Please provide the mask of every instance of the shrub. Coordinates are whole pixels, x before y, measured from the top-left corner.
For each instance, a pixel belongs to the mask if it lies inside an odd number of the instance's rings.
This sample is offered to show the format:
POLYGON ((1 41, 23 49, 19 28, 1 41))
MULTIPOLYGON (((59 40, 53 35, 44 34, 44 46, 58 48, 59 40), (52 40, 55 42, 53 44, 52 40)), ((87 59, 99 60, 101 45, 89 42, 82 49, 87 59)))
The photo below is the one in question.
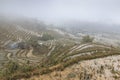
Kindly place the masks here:
POLYGON ((17 70, 19 69, 19 64, 15 62, 11 61, 9 61, 5 67, 6 67, 7 72, 12 73, 13 73, 17 70))
POLYGON ((19 70, 19 64, 15 62, 11 61, 9 61, 5 66, 5 67, 0 73, 0 78, 2 78, 2 80, 12 80, 13 75, 12 77, 12 75, 19 70))
POLYGON ((74 73, 69 73, 67 76, 67 78, 75 78, 76 76, 76 74, 74 73))
POLYGON ((25 78, 30 77, 31 73, 30 72, 34 70, 35 67, 31 67, 33 66, 27 64, 25 65, 20 65, 16 62, 12 61, 9 61, 5 66, 5 67, 0 73, 0 78, 4 78, 2 80, 16 80, 17 78, 21 78, 21 76, 25 77, 27 77, 25 78), (14 79, 14 78, 15 78, 16 79, 14 79))
POLYGON ((24 66, 20 66, 22 67, 20 68, 23 73, 24 71, 24 73, 32 71, 34 68, 32 66, 28 65, 22 65, 24 66))
POLYGON ((85 37, 84 35, 81 41, 81 43, 89 43, 93 42, 94 38, 89 36, 90 35, 86 35, 85 37))

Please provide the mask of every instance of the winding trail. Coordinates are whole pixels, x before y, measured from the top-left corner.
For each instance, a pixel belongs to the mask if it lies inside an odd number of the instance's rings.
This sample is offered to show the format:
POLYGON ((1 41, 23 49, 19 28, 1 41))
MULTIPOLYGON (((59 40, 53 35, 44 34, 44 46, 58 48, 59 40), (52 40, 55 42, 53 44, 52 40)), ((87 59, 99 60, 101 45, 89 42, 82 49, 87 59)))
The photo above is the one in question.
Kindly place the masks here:
POLYGON ((37 57, 33 55, 33 48, 31 48, 27 54, 26 56, 29 58, 32 57, 36 58, 37 57))
POLYGON ((8 59, 11 60, 13 59, 11 57, 12 53, 8 53, 7 56, 8 59))
POLYGON ((47 56, 50 56, 51 54, 54 50, 56 46, 53 46, 53 47, 49 52, 47 56))

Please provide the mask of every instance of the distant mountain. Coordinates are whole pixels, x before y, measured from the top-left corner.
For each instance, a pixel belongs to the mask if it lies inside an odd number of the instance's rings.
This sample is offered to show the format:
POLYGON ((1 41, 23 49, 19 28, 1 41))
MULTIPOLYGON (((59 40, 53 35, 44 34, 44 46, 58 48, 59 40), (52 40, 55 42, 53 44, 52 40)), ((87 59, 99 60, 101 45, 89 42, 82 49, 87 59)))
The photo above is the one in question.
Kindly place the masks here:
POLYGON ((69 21, 67 22, 62 22, 64 23, 59 25, 59 26, 64 28, 68 31, 74 33, 83 32, 96 33, 105 33, 103 32, 108 33, 116 33, 120 34, 120 25, 112 24, 97 23, 93 22, 85 22, 73 21, 69 21))

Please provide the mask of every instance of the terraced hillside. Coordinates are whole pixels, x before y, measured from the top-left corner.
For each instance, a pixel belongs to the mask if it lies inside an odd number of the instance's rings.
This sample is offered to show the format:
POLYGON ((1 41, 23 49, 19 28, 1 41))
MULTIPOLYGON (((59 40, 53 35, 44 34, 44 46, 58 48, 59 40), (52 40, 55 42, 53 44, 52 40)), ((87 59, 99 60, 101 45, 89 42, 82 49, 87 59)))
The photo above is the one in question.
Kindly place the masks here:
MULTIPOLYGON (((18 62, 22 64, 27 63, 25 62, 30 61, 31 65, 33 63, 39 63, 43 56, 47 56, 51 54, 56 48, 56 46, 59 44, 55 44, 58 42, 62 40, 58 40, 58 38, 65 37, 65 35, 62 35, 56 31, 52 30, 53 29, 48 29, 48 26, 45 24, 36 20, 32 19, 22 18, 24 19, 19 18, 15 19, 10 19, 3 17, 1 17, 0 22, 0 46, 1 58, 2 60, 0 61, 2 65, 11 60, 18 62)), ((0 67, 2 67, 1 65, 0 67)))
MULTIPOLYGON (((99 74, 96 74, 96 78, 95 77, 91 78, 89 75, 93 75, 93 73, 88 73, 90 72, 86 73, 84 71, 84 69, 87 71, 89 71, 93 68, 92 65, 87 66, 84 64, 84 61, 88 62, 86 64, 89 63, 89 60, 93 60, 97 62, 98 58, 100 58, 100 60, 105 59, 106 59, 107 55, 108 57, 109 55, 111 60, 111 56, 115 55, 119 55, 120 53, 119 49, 115 47, 104 45, 96 43, 77 44, 72 43, 74 44, 66 45, 64 46, 58 43, 56 43, 60 45, 54 45, 53 48, 50 49, 53 51, 50 51, 49 55, 46 56, 44 60, 43 59, 41 64, 40 62, 40 65, 41 67, 37 69, 33 70, 32 74, 29 74, 31 75, 33 74, 40 75, 40 77, 35 77, 35 76, 31 78, 30 79, 30 80, 34 79, 37 80, 41 79, 45 80, 44 79, 48 80, 59 79, 63 80, 67 79, 67 80, 71 79, 76 80, 85 80, 88 77, 86 77, 87 73, 88 75, 89 78, 94 79, 92 78, 96 79, 98 79, 98 75, 99 74), (84 66, 84 65, 87 67, 85 68, 86 67, 79 67, 79 68, 78 72, 79 71, 83 70, 82 72, 86 74, 83 75, 82 73, 80 74, 84 76, 83 77, 79 77, 81 76, 77 73, 73 74, 75 72, 73 69, 74 72, 71 72, 72 68, 69 66, 71 66, 76 69, 78 68, 73 66, 75 65, 78 66, 84 66), (68 75, 72 74, 70 75, 78 76, 78 78, 74 77, 69 77, 68 75), (89 67, 90 66, 91 66, 90 70, 86 68, 89 67), (64 72, 66 71, 68 71, 68 72, 64 72), (66 69, 64 68, 68 68, 66 69), (65 69, 65 71, 63 70, 65 69), (84 78, 85 75, 85 79, 84 78)), ((106 80, 103 78, 107 76, 105 76, 100 79, 106 80)), ((112 80, 115 80, 114 76, 113 78, 112 76, 112 80)), ((97 73, 97 72, 96 68, 95 71, 95 73, 97 73)), ((101 75, 103 75, 102 72, 101 75)), ((108 74, 106 73, 105 73, 106 75, 108 74)), ((108 78, 109 77, 105 78, 108 79, 108 78)), ((95 65, 97 66, 96 63, 95 65)), ((24 80, 23 78, 22 80, 24 80)), ((107 66, 107 63, 106 64, 107 66)))
MULTIPOLYGON (((34 65, 35 65, 34 68, 35 66, 38 67, 29 72, 29 76, 36 75, 41 75, 56 71, 61 71, 70 66, 78 63, 81 61, 91 60, 94 59, 101 58, 114 55, 119 55, 120 53, 119 49, 114 47, 102 45, 102 44, 91 43, 83 44, 68 44, 64 45, 59 43, 55 40, 56 41, 51 41, 49 47, 48 46, 49 50, 47 54, 40 56, 33 54, 33 47, 31 47, 28 51, 26 50, 18 50, 17 53, 13 54, 15 53, 6 53, 8 54, 4 57, 7 57, 7 59, 12 60, 17 62, 21 65, 27 64, 29 60, 29 65, 33 66, 34 65)), ((27 76, 28 73, 25 74, 21 73, 19 74, 18 72, 17 74, 11 73, 9 76, 9 78, 14 79, 18 79, 23 77, 27 78, 28 74, 27 76), (22 77, 19 77, 20 76, 22 77)), ((18 71, 19 73, 19 70, 18 71)))
MULTIPOLYGON (((5 21, 7 20, 1 20, 0 25, 0 79, 3 80, 11 80, 24 79, 29 78, 33 76, 39 75, 43 77, 44 75, 59 71, 64 73, 64 70, 68 69, 69 67, 73 65, 73 66, 81 62, 92 60, 95 60, 99 58, 101 59, 106 57, 120 55, 120 53, 119 46, 113 46, 108 44, 102 44, 102 42, 98 41, 97 42, 95 37, 95 41, 88 41, 83 43, 81 40, 82 38, 80 35, 79 37, 58 28, 54 28, 34 20, 19 20, 21 19, 14 21, 16 20, 5 21)), ((81 68, 79 69, 83 71, 87 69, 81 68)), ((84 79, 82 78, 78 80, 86 80, 86 78, 84 79)), ((47 80, 51 80, 53 79, 49 79, 47 80)), ((86 73, 84 76, 87 75, 86 73)), ((60 79, 64 80, 63 78, 60 79)), ((85 64, 81 65, 82 66, 85 64)), ((88 67, 90 66, 85 66, 88 67)))
MULTIPOLYGON (((119 75, 120 71, 119 64, 120 60, 119 59, 120 56, 108 56, 110 57, 101 58, 90 60, 81 61, 76 64, 73 65, 66 68, 65 70, 61 71, 54 71, 48 74, 36 76, 34 76, 26 80, 40 80, 38 79, 47 80, 87 80, 85 79, 92 80, 118 80, 120 79, 119 75)), ((26 79, 21 79, 24 80, 26 79)))

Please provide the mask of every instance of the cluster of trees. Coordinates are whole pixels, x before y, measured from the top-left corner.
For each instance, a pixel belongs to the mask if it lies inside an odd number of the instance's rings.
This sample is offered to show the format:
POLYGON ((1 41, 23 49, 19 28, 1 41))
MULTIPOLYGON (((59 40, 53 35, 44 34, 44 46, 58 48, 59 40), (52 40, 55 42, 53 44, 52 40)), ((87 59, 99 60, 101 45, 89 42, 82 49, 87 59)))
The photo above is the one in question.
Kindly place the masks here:
POLYGON ((94 38, 89 36, 90 35, 86 35, 85 37, 84 35, 81 41, 81 43, 89 43, 93 42, 94 38))
POLYGON ((29 45, 25 42, 21 42, 19 43, 18 44, 18 48, 23 49, 29 49, 29 45))

